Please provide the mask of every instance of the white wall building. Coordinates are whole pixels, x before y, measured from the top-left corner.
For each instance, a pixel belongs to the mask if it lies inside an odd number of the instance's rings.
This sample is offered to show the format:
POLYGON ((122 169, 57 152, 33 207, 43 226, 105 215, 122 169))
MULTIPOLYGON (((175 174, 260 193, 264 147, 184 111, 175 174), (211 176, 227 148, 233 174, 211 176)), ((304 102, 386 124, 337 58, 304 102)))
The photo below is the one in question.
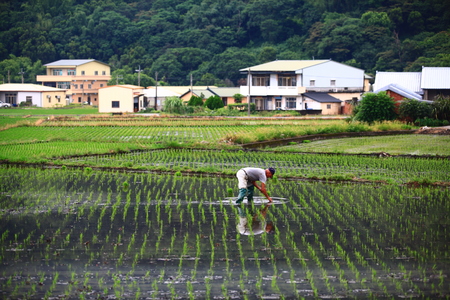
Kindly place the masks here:
MULTIPOLYGON (((240 93, 248 98, 250 94, 251 102, 256 104, 257 110, 296 110, 300 111, 315 110, 304 106, 302 94, 316 92, 321 93, 327 93, 331 96, 342 101, 355 99, 355 97, 359 99, 361 93, 368 89, 365 76, 363 70, 329 60, 279 60, 239 70, 243 74, 247 74, 250 85, 240 86, 240 93)), ((316 105, 317 109, 322 105, 316 105)))

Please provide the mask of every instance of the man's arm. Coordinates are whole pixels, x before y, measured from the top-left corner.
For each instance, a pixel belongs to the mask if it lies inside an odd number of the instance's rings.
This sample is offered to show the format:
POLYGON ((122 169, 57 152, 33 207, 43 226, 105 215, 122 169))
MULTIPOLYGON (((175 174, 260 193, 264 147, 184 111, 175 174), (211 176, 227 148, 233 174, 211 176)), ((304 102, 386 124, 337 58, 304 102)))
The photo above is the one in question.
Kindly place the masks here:
POLYGON ((261 183, 261 188, 256 182, 252 182, 253 185, 264 194, 264 196, 270 201, 268 202, 272 202, 272 198, 269 196, 267 192, 265 183, 261 183))

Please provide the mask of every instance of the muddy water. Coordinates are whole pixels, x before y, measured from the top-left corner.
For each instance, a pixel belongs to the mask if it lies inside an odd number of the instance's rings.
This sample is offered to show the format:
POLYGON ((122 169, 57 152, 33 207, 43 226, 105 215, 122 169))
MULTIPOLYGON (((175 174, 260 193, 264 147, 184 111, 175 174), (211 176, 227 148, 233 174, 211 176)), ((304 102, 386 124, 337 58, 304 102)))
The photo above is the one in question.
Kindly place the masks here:
POLYGON ((0 292, 4 298, 109 298, 114 299, 141 298, 146 299, 201 298, 272 299, 301 297, 310 298, 363 298, 395 297, 419 298, 449 296, 448 217, 450 193, 448 189, 410 189, 400 186, 342 185, 288 181, 268 182, 269 190, 276 200, 269 207, 259 194, 253 204, 234 205, 226 189, 231 188, 237 193, 236 180, 216 177, 183 177, 149 174, 132 174, 61 170, 17 169, 0 169, 1 239, 0 292), (262 226, 270 223, 274 225, 274 233, 266 233, 262 226))

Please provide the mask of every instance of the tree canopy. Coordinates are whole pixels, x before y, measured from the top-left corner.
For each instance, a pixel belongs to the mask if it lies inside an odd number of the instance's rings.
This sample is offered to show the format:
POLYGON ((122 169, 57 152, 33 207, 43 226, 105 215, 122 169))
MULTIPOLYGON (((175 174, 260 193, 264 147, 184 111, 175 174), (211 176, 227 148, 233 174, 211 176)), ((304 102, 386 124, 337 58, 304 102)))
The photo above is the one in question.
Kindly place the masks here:
MULTIPOLYGON (((112 65, 112 71, 125 70, 130 75, 140 66, 149 81, 154 81, 156 74, 168 84, 189 85, 192 75, 193 85, 199 85, 209 81, 218 86, 236 86, 243 77, 239 69, 277 59, 330 59, 364 69, 366 73, 373 74, 377 71, 419 71, 422 66, 450 67, 450 1, 434 0, 425 1, 417 0, 404 1, 390 0, 364 1, 318 0, 261 0, 257 1, 235 0, 68 0, 5 0, 0 2, 0 75, 4 82, 21 82, 21 77, 16 74, 23 71, 27 82, 35 82, 35 74, 44 74, 43 64, 62 59, 82 59, 93 58, 112 65)), ((126 76, 126 83, 133 83, 137 80, 133 76, 126 76)))

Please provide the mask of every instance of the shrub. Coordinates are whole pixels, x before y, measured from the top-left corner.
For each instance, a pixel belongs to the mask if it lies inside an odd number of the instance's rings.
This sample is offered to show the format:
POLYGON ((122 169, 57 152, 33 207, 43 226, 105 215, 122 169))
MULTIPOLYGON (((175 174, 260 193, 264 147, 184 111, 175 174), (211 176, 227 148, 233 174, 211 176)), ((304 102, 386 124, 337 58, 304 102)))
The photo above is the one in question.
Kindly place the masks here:
POLYGON ((400 118, 404 119, 407 123, 411 124, 417 119, 429 118, 432 114, 432 106, 428 103, 419 101, 415 99, 406 99, 400 104, 399 109, 399 114, 400 118))
POLYGON ((375 122, 381 122, 389 120, 393 120, 397 118, 397 114, 395 111, 395 103, 393 98, 389 97, 386 92, 383 91, 376 94, 374 93, 369 93, 365 94, 359 104, 355 107, 354 112, 355 113, 354 118, 359 121, 371 124, 375 122))
POLYGON ((204 102, 203 104, 203 99, 200 97, 196 96, 192 95, 194 96, 191 96, 190 100, 189 100, 187 105, 190 106, 203 106, 204 102))
POLYGON ((171 113, 180 113, 184 112, 183 109, 183 104, 181 99, 175 96, 171 96, 173 97, 167 97, 165 101, 164 100, 163 111, 171 113))
MULTIPOLYGON (((233 110, 235 109, 241 111, 248 111, 248 104, 246 103, 244 104, 229 104, 227 105, 228 109, 233 110)), ((253 113, 255 112, 256 108, 256 107, 255 103, 250 103, 250 112, 253 113)))
POLYGON ((238 93, 234 95, 233 96, 233 97, 235 101, 235 103, 241 103, 244 96, 242 94, 238 93))
POLYGON ((152 107, 148 107, 144 109, 143 108, 140 112, 139 110, 139 113, 150 113, 155 112, 155 109, 152 107))
POLYGON ((445 126, 449 125, 449 122, 446 120, 440 120, 429 118, 425 118, 421 119, 418 119, 413 123, 417 126, 424 127, 422 126, 434 127, 441 126, 445 126))
POLYGON ((206 101, 204 105, 210 109, 213 110, 221 108, 225 107, 224 106, 222 99, 218 96, 210 96, 206 101))
POLYGON ((450 121, 450 97, 445 97, 441 95, 440 94, 434 101, 432 105, 432 113, 435 118, 441 120, 445 120, 450 121))

